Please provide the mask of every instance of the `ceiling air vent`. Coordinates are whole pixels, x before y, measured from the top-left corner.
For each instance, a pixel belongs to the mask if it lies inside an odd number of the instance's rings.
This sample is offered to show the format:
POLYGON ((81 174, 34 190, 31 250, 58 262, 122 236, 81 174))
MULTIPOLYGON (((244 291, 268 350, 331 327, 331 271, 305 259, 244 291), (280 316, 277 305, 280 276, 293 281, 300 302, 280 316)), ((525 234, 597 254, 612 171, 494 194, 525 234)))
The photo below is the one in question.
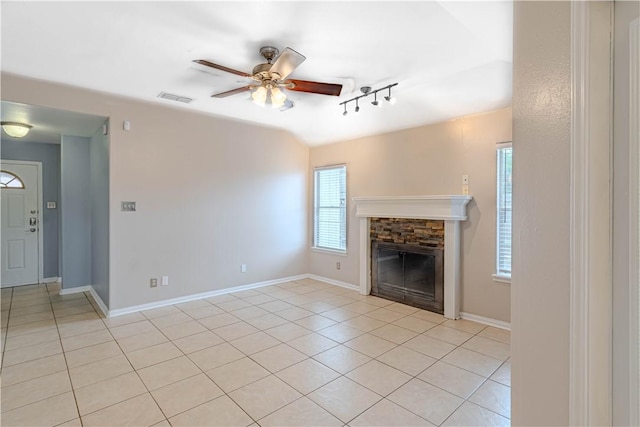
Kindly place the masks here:
POLYGON ((175 101, 185 103, 189 103, 193 101, 193 99, 191 98, 186 97, 168 93, 164 92, 160 92, 158 95, 159 98, 175 101))

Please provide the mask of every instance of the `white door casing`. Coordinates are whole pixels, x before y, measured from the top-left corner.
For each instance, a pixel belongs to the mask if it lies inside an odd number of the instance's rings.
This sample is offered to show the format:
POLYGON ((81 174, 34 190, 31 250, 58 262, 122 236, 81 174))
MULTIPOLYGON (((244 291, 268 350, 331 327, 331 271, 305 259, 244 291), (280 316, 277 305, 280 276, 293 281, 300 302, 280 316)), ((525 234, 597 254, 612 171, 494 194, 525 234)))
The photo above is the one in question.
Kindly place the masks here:
POLYGON ((42 192, 41 162, 2 161, 1 169, 17 176, 24 183, 24 188, 4 188, 0 189, 1 197, 1 244, 0 248, 2 269, 1 286, 5 287, 39 283, 42 279, 42 234, 40 228, 42 220, 41 208, 42 192))

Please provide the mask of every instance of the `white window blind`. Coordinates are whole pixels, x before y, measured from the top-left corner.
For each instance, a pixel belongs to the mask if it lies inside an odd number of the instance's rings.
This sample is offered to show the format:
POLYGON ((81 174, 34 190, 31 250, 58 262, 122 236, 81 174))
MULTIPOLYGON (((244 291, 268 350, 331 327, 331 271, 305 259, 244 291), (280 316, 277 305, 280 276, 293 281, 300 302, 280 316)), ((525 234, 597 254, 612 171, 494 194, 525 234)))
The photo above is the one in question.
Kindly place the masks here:
POLYGON ((314 172, 315 191, 314 198, 314 247, 324 249, 346 251, 346 165, 316 168, 314 172))
POLYGON ((498 276, 511 277, 512 234, 512 148, 511 144, 499 144, 497 150, 497 235, 496 270, 498 276))

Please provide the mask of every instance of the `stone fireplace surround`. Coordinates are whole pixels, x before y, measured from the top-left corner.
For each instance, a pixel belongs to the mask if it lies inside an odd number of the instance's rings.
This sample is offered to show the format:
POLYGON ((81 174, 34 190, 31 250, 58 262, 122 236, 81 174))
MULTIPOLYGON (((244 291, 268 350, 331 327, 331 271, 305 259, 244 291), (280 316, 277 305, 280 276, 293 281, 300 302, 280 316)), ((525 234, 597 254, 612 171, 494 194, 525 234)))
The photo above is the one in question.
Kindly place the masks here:
POLYGON ((360 293, 364 295, 370 294, 371 288, 371 249, 369 227, 369 218, 399 218, 420 219, 443 220, 445 225, 444 240, 444 317, 451 319, 460 319, 460 222, 467 220, 466 205, 472 200, 472 196, 456 195, 439 195, 437 196, 392 196, 370 197, 355 197, 351 200, 355 203, 356 215, 359 219, 360 240, 359 245, 359 263, 360 267, 359 282, 360 293))

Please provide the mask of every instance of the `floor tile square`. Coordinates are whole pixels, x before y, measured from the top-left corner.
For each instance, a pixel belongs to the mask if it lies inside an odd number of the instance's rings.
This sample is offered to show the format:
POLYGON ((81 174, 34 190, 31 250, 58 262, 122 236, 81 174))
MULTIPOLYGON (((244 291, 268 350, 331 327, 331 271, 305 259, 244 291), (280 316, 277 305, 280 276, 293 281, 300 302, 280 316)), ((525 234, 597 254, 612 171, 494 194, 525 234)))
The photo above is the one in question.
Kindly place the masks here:
POLYGON ((196 334, 203 332, 208 330, 203 325, 193 320, 191 320, 186 322, 161 328, 162 333, 166 336, 171 340, 175 340, 184 337, 196 334))
POLYGON ((172 305, 170 306, 161 307, 153 309, 145 310, 141 312, 147 319, 153 319, 161 317, 168 316, 181 313, 180 309, 172 305))
POLYGON ((433 426, 433 424, 405 409, 386 399, 383 399, 353 420, 348 423, 352 427, 408 427, 433 426))
POLYGON ((71 390, 71 384, 69 380, 69 374, 65 371, 59 372, 36 378, 5 387, 2 387, 1 400, 1 410, 4 412, 24 406, 71 390))
POLYGON ((241 426, 247 426, 251 424, 253 420, 235 403, 229 397, 225 395, 216 399, 191 409, 169 419, 172 426, 213 426, 218 427, 241 426))
POLYGON ((314 313, 310 311, 303 309, 299 307, 291 307, 293 308, 286 309, 278 312, 278 316, 282 317, 290 321, 294 321, 313 315, 314 313))
POLYGON ((488 379, 468 400, 478 405, 501 415, 507 418, 511 417, 511 388, 488 379))
POLYGON ((170 342, 160 344, 144 348, 126 354, 126 356, 134 368, 137 370, 162 362, 182 356, 183 354, 175 345, 170 342))
POLYGON ((270 313, 265 315, 253 318, 247 319, 246 322, 259 329, 264 330, 272 328, 288 323, 288 321, 274 314, 270 313))
POLYGON ((162 410, 166 417, 171 417, 185 411, 193 408, 223 395, 223 391, 208 377, 204 374, 199 374, 192 377, 187 378, 152 391, 153 397, 162 410))
POLYGON ((192 318, 196 320, 202 319, 208 317, 219 314, 225 313, 223 310, 214 305, 209 305, 194 309, 188 308, 182 309, 183 313, 184 312, 192 318))
POLYGON ((222 338, 227 341, 234 340, 258 332, 258 329, 243 321, 224 326, 213 330, 214 333, 222 338))
POLYGON ((254 306, 251 306, 232 311, 231 313, 235 316, 245 321, 249 319, 259 317, 264 315, 269 314, 269 312, 259 307, 254 306))
POLYGON ((381 397, 373 392, 344 377, 340 377, 324 386, 309 394, 309 398, 345 423, 347 423, 379 401, 381 397))
POLYGON ((117 340, 118 344, 125 353, 127 353, 151 346, 163 343, 168 341, 165 335, 155 328, 147 332, 137 335, 128 336, 117 340))
POLYGON ((74 389, 92 384, 133 371, 131 364, 123 354, 106 359, 69 369, 69 373, 74 389))
POLYGON ((412 331, 418 333, 423 333, 437 326, 437 323, 431 322, 427 320, 420 319, 416 317, 411 316, 407 316, 400 319, 394 322, 395 325, 412 331))
POLYGON ((78 417, 78 412, 73 392, 66 392, 16 409, 7 411, 2 413, 2 423, 6 426, 34 426, 57 425, 74 419, 78 417))
POLYGON ((445 391, 417 379, 413 379, 388 396, 389 400, 403 407, 437 425, 439 425, 461 405, 464 400, 445 391))
POLYGON ((286 383, 294 388, 301 393, 305 395, 334 380, 341 375, 337 372, 312 359, 307 359, 303 361, 278 372, 276 375, 286 383))
POLYGON ((307 358, 306 355, 285 344, 281 344, 252 355, 252 359, 273 373, 277 372, 283 369, 301 361, 307 358))
POLYGON ((502 363, 502 361, 477 353, 473 351, 458 347, 441 360, 453 365, 467 370, 488 378, 502 363))
POLYGON ((287 309, 294 308, 295 306, 291 304, 287 303, 283 301, 276 300, 267 303, 261 304, 260 303, 259 307, 265 310, 273 313, 281 311, 287 309))
MULTIPOLYGON (((507 361, 495 372, 491 375, 490 379, 507 386, 511 387, 511 364, 507 361)), ((3 382, 4 380, 4 370, 3 372, 3 382)))
POLYGON ((378 309, 367 313, 365 315, 384 322, 394 322, 406 316, 407 315, 403 314, 383 308, 378 309))
POLYGON ((172 341, 181 351, 187 354, 220 344, 225 341, 210 331, 206 330, 207 331, 188 336, 172 341))
POLYGON ((99 344, 104 342, 113 341, 114 339, 108 330, 101 330, 101 331, 89 333, 61 339, 63 348, 65 352, 70 351, 89 346, 99 344))
POLYGON ((183 312, 179 311, 179 312, 174 314, 156 317, 149 320, 158 328, 162 329, 170 326, 177 325, 194 320, 183 312))
POLYGON ((369 333, 373 335, 384 339, 392 342, 396 344, 401 344, 417 336, 417 333, 407 329, 397 326, 393 324, 386 324, 386 325, 374 330, 369 333))
POLYGON ((133 426, 149 426, 166 419, 154 400, 148 392, 139 396, 124 401, 81 417, 83 424, 89 426, 122 426, 126 425, 133 426))
POLYGON ((6 338, 5 346, 3 349, 5 352, 19 349, 24 347, 47 343, 53 341, 59 341, 60 338, 56 329, 49 329, 40 332, 6 338))
POLYGON ((509 419, 481 407, 466 400, 442 425, 448 427, 470 427, 485 426, 510 427, 511 423, 509 419))
POLYGON ((335 325, 337 322, 317 314, 312 315, 295 321, 296 324, 301 326, 312 331, 316 331, 335 325))
POLYGON ((306 397, 303 397, 259 420, 260 426, 265 427, 313 427, 318 426, 329 427, 333 426, 338 427, 342 427, 343 423, 306 397))
POLYGON ((488 326, 477 335, 486 338, 506 344, 510 344, 511 339, 511 335, 510 331, 489 326, 488 326))
POLYGON ((189 358, 203 371, 207 371, 245 357, 245 355, 237 349, 228 343, 225 342, 216 346, 209 347, 205 349, 189 354, 189 358))
POLYGON ((312 332, 311 334, 300 337, 290 341, 287 344, 308 356, 313 356, 334 347, 338 345, 338 343, 323 336, 312 332))
POLYGON ((247 355, 250 355, 281 344, 281 342, 275 338, 263 332, 257 332, 232 341, 229 343, 247 355))
POLYGON ((117 340, 136 335, 157 331, 156 327, 148 320, 143 320, 145 321, 136 322, 111 328, 110 327, 110 331, 113 337, 117 340))
POLYGON ((361 366, 345 375, 352 380, 382 396, 386 396, 410 380, 411 376, 378 361, 373 360, 361 366))
POLYGON ((151 391, 195 375, 201 372, 195 364, 185 356, 147 367, 137 371, 138 374, 146 386, 151 391))
POLYGON ((4 352, 3 362, 3 366, 9 366, 30 361, 57 354, 62 353, 62 348, 60 340, 50 341, 32 346, 22 347, 17 349, 4 352))
POLYGON ((114 341, 109 341, 107 342, 71 351, 65 352, 65 357, 69 368, 73 368, 85 364, 91 363, 122 354, 119 345, 114 341))
POLYGON ((456 320, 447 320, 441 325, 448 327, 461 330, 473 334, 477 334, 481 331, 487 327, 486 325, 471 321, 463 319, 456 320))
POLYGON ((294 323, 289 322, 284 324, 265 330, 265 332, 283 342, 286 342, 294 339, 311 333, 312 332, 294 323))
POLYGON ((246 385, 270 375, 271 373, 261 366, 249 358, 246 357, 205 372, 209 377, 227 393, 233 391, 246 385))
POLYGON ((425 332, 424 335, 441 340, 457 346, 461 345, 473 337, 473 334, 459 330, 440 325, 438 325, 425 332))
POLYGON ((344 345, 369 356, 374 358, 396 347, 396 344, 370 334, 365 334, 346 342, 344 345))
POLYGON ((335 325, 318 331, 316 332, 334 341, 341 343, 351 340, 365 333, 360 330, 346 325, 341 323, 335 325))
POLYGON ((207 328, 211 330, 235 323, 240 322, 240 319, 228 313, 223 313, 200 319, 197 321, 207 328))
POLYGON ((98 410, 129 399, 136 396, 147 392, 146 388, 135 372, 131 372, 104 381, 92 384, 88 386, 75 389, 75 395, 80 415, 85 415, 94 412, 98 410))
POLYGON ((479 336, 475 336, 463 344, 462 347, 503 361, 510 357, 510 345, 479 336))
POLYGON ((217 305, 217 306, 225 311, 229 312, 252 306, 251 304, 240 299, 236 299, 236 300, 229 301, 215 304, 217 305))
POLYGON ((344 374, 366 363, 371 360, 371 358, 363 354, 342 345, 340 345, 314 356, 313 358, 321 363, 338 372, 344 374))
POLYGON ((243 408, 254 420, 259 419, 285 406, 301 397, 299 393, 275 376, 272 375, 250 384, 230 393, 229 396, 243 408), (265 390, 270 390, 266 394, 265 390))
POLYGON ((446 363, 439 361, 420 374, 418 378, 426 382, 441 388, 466 400, 486 379, 486 378, 446 363))
POLYGON ((50 356, 23 363, 2 368, 2 387, 5 387, 22 382, 63 371, 67 372, 67 366, 63 353, 50 356))
POLYGON ((364 315, 361 315, 342 322, 346 325, 360 330, 364 332, 369 332, 377 329, 383 326, 387 325, 387 323, 364 315))
POLYGON ((402 344, 403 346, 422 353, 434 358, 439 359, 456 349, 455 345, 424 335, 420 335, 402 344))

